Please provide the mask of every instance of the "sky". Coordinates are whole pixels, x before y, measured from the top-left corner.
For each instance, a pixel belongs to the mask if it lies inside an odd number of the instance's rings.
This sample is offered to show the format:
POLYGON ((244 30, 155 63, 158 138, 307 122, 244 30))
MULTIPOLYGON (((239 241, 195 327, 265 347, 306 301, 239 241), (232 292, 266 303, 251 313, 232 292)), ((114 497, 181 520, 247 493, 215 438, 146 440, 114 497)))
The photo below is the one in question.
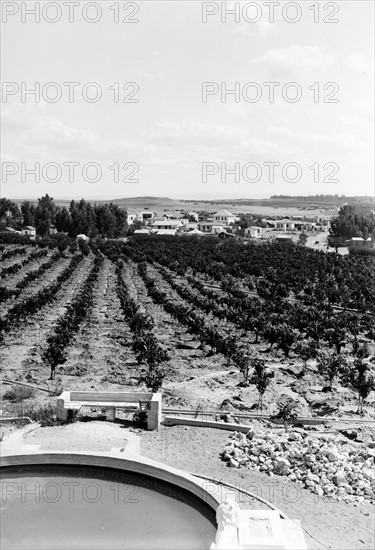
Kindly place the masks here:
POLYGON ((34 198, 46 193, 56 198, 115 198, 146 195, 185 198, 255 198, 281 194, 290 195, 329 194, 374 195, 373 145, 373 80, 374 2, 357 0, 315 3, 306 1, 275 4, 273 21, 266 2, 122 1, 77 2, 72 16, 72 1, 60 2, 2 2, 2 160, 1 197, 34 198), (40 22, 24 9, 40 9, 40 22), (24 92, 39 86, 36 96, 24 92), (234 16, 224 10, 237 10, 234 16))

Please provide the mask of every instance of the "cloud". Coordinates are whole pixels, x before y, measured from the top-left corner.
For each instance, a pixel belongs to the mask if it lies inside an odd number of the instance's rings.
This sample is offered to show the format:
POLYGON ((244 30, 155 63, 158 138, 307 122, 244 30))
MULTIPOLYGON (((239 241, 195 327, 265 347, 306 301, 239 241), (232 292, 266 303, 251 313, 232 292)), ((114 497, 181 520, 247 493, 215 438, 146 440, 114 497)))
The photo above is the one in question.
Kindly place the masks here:
POLYGON ((325 69, 333 63, 335 56, 331 54, 326 54, 317 46, 302 46, 295 44, 287 48, 281 48, 271 49, 263 55, 252 60, 252 63, 260 66, 264 66, 271 72, 285 74, 296 72, 310 73, 319 70, 325 69))
POLYGON ((359 54, 353 54, 343 59, 343 65, 348 68, 358 73, 369 73, 370 71, 370 66, 369 64, 363 56, 359 54))
POLYGON ((251 23, 245 21, 239 24, 237 28, 237 32, 244 35, 249 35, 254 28, 258 31, 259 34, 262 38, 268 36, 270 33, 275 31, 275 23, 271 23, 264 15, 257 22, 251 23))
POLYGON ((252 130, 248 128, 192 121, 181 123, 173 123, 166 121, 155 125, 146 132, 142 132, 142 137, 146 140, 157 144, 161 153, 174 153, 185 160, 190 158, 194 162, 200 159, 218 161, 224 161, 230 159, 247 162, 259 156, 268 158, 269 155, 276 155, 280 156, 293 154, 296 150, 295 144, 283 144, 276 140, 265 139, 259 136, 254 137, 252 130))

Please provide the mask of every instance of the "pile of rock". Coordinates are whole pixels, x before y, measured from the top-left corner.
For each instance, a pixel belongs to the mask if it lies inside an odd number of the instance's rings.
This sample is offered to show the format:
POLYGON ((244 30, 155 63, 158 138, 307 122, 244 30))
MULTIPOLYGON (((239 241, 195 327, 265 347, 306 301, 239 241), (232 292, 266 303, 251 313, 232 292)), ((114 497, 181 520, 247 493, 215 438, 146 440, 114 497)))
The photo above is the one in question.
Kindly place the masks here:
POLYGON ((250 429, 248 433, 233 432, 221 456, 223 460, 228 462, 228 466, 238 468, 242 466, 272 475, 282 475, 321 496, 327 496, 337 500, 375 503, 375 472, 374 465, 375 449, 341 440, 333 440, 326 437, 311 437, 298 430, 280 434, 268 431, 250 429))

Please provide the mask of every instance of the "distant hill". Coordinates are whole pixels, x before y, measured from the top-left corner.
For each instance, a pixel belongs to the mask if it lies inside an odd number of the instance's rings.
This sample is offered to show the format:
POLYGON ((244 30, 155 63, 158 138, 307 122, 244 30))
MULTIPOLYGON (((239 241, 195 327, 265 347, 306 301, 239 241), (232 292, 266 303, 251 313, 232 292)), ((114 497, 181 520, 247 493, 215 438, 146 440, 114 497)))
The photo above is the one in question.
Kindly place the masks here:
POLYGON ((169 203, 174 204, 177 202, 167 197, 142 196, 139 197, 133 197, 109 200, 105 201, 98 201, 101 202, 112 202, 120 206, 126 206, 133 207, 137 206, 144 207, 146 206, 151 207, 160 207, 161 205, 165 205, 169 203))

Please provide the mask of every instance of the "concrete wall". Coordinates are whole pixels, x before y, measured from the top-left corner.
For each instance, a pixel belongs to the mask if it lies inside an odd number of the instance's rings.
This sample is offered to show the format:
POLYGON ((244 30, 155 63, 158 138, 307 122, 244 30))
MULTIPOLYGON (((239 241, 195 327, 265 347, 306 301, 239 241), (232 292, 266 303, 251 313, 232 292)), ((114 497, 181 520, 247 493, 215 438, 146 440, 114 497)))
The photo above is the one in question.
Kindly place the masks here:
MULTIPOLYGON (((10 466, 38 465, 49 464, 60 464, 76 466, 96 466, 99 468, 112 468, 145 475, 158 480, 166 482, 188 491, 210 506, 215 512, 221 502, 205 489, 212 487, 212 483, 202 480, 175 468, 160 463, 139 455, 133 456, 128 455, 124 457, 119 458, 118 453, 94 453, 80 452, 70 453, 53 451, 55 452, 32 451, 27 454, 10 454, 2 457, 1 467, 10 466)), ((222 491, 218 491, 219 496, 222 491)))
POLYGON ((70 401, 82 401, 105 402, 112 402, 137 403, 140 401, 151 401, 153 395, 152 393, 138 392, 89 392, 72 391, 63 393, 70 393, 70 401))
POLYGON ((66 422, 68 418, 68 410, 73 409, 78 410, 84 404, 91 404, 94 406, 100 406, 104 404, 105 406, 112 407, 113 411, 109 412, 109 418, 114 419, 115 413, 115 409, 121 406, 121 404, 133 403, 138 404, 140 401, 148 403, 147 414, 147 430, 157 430, 162 420, 162 397, 160 393, 136 392, 94 392, 68 391, 62 393, 57 400, 57 417, 61 422, 66 422))

